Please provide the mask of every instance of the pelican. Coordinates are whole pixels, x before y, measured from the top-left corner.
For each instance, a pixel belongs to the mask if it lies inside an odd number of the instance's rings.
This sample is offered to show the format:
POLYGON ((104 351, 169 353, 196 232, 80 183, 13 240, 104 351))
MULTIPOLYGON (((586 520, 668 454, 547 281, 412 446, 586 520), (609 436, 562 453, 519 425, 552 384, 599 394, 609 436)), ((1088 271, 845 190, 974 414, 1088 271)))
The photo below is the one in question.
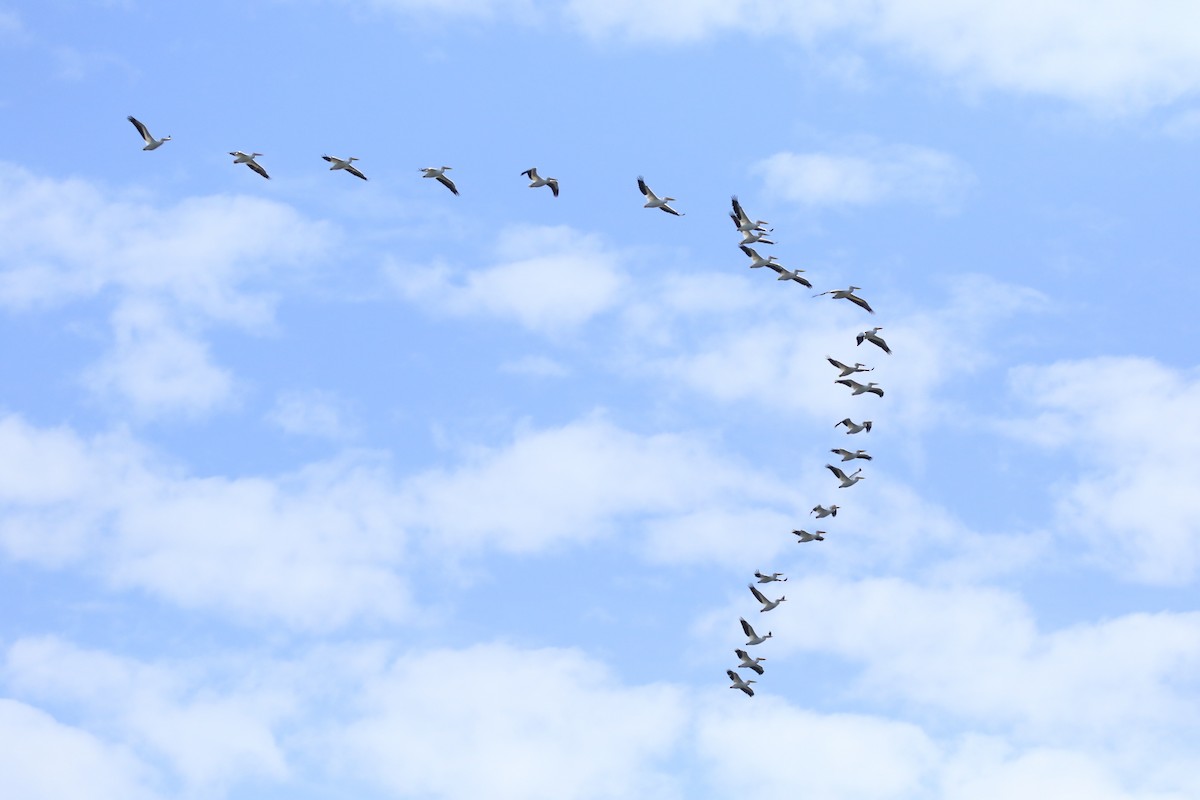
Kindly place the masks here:
POLYGON ((520 174, 530 178, 531 182, 528 188, 538 188, 544 186, 549 186, 554 197, 558 197, 559 193, 559 185, 556 178, 541 178, 537 173, 536 168, 531 168, 520 174))
POLYGON ((127 116, 128 121, 132 123, 146 142, 142 150, 149 151, 155 150, 167 141, 171 140, 172 136, 166 136, 160 139, 155 139, 144 124, 132 116, 127 116))
POLYGON ((660 198, 651 191, 645 182, 643 176, 638 176, 638 186, 641 192, 648 200, 644 205, 645 208, 657 208, 667 213, 678 216, 685 215, 668 206, 669 202, 675 200, 675 198, 669 197, 660 198))
POLYGON ((872 314, 875 313, 865 300, 853 294, 854 290, 862 288, 855 286, 851 286, 847 289, 843 290, 832 290, 814 295, 816 297, 832 294, 834 299, 845 299, 849 300, 872 314))
POLYGON ((773 633, 769 632, 764 636, 759 636, 748 622, 743 618, 739 618, 744 632, 749 638, 746 644, 748 646, 758 645, 772 637, 773 633))
POLYGON ((763 584, 776 581, 787 581, 787 577, 779 577, 783 574, 777 572, 767 575, 760 571, 756 571, 753 577, 759 578, 758 582, 763 584))
MULTIPOLYGON (((742 232, 743 235, 740 244, 745 245, 758 243, 772 245, 776 243, 766 238, 765 232, 752 230, 742 232)), ((737 217, 731 213, 730 216, 734 221, 735 225, 737 224, 737 217)))
POLYGON ((848 378, 846 379, 836 380, 833 382, 852 388, 852 396, 859 395, 865 393, 874 393, 880 397, 884 397, 884 391, 874 382, 870 382, 865 385, 848 378))
POLYGON ((873 371, 874 368, 867 368, 862 363, 856 362, 853 366, 849 366, 831 357, 827 356, 827 361, 836 368, 840 370, 839 377, 843 378, 855 373, 873 371))
POLYGON ((759 255, 757 251, 745 245, 739 245, 742 252, 752 259, 749 268, 758 268, 766 266, 774 268, 777 266, 775 256, 770 256, 765 259, 759 255))
POLYGON ((872 425, 872 421, 867 420, 860 424, 853 422, 849 417, 835 424, 835 427, 842 425, 846 427, 846 434, 856 434, 865 431, 870 432, 872 425))
POLYGON ((841 455, 843 462, 857 459, 872 460, 872 457, 865 450, 859 449, 853 452, 842 448, 836 448, 829 451, 835 454, 841 455))
POLYGON ((805 271, 801 269, 789 270, 777 264, 768 264, 766 265, 779 274, 777 280, 792 280, 808 288, 812 288, 812 284, 806 279, 800 276, 799 273, 805 271))
POLYGON ((748 587, 754 596, 763 606, 759 613, 769 611, 775 608, 786 599, 785 595, 774 601, 770 600, 757 589, 753 584, 749 584, 748 587))
POLYGON ((332 164, 329 170, 343 170, 363 180, 367 180, 366 176, 350 163, 359 159, 354 156, 344 160, 326 155, 321 157, 332 164))
POLYGON ((862 469, 860 468, 848 476, 839 468, 829 464, 825 464, 826 468, 830 470, 841 482, 839 488, 848 488, 866 477, 861 475, 862 469))
POLYGON ((764 233, 774 229, 767 229, 763 227, 768 223, 762 220, 751 221, 740 204, 736 195, 731 197, 733 211, 731 215, 739 231, 746 233, 751 231, 764 232, 764 233))
POLYGON ((877 326, 870 330, 861 332, 856 337, 857 345, 861 345, 864 340, 868 341, 882 349, 885 353, 890 354, 892 352, 884 339, 876 333, 883 328, 877 326))
POLYGON ((732 670, 727 670, 727 674, 733 682, 729 688, 734 688, 739 689, 744 692, 749 696, 754 696, 754 690, 747 684, 755 683, 755 680, 744 681, 737 673, 732 670))
POLYGON ((760 662, 765 661, 765 657, 751 657, 745 650, 739 649, 735 649, 735 653, 741 661, 737 668, 749 668, 761 676, 764 672, 764 668, 760 666, 760 662))
POLYGON ((240 163, 246 164, 249 168, 268 180, 270 177, 262 166, 257 163, 254 159, 264 154, 258 153, 252 153, 248 154, 241 151, 231 151, 229 154, 235 157, 233 163, 237 164, 240 163))
POLYGON ((434 178, 440 183, 445 186, 455 195, 460 195, 453 181, 444 174, 453 167, 443 166, 439 168, 428 167, 421 169, 424 178, 434 178))
POLYGON ((816 518, 820 519, 831 516, 836 517, 839 506, 835 504, 831 504, 831 506, 827 508, 820 505, 813 508, 810 513, 815 514, 816 518))
POLYGON ((800 529, 802 530, 793 530, 792 533, 798 536, 798 543, 805 543, 813 541, 824 541, 824 537, 825 531, 817 531, 813 533, 800 529))

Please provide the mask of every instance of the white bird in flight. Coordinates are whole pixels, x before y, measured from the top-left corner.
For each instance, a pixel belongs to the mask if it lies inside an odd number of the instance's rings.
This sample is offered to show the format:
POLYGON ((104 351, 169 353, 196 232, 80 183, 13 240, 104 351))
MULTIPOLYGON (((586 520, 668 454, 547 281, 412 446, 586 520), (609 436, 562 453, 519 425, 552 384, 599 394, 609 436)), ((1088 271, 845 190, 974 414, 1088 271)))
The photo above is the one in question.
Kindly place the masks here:
POLYGON ((745 645, 749 646, 758 645, 772 637, 773 633, 769 632, 764 636, 760 636, 755 632, 753 628, 744 618, 740 618, 741 625, 744 632, 749 638, 745 645))
POLYGON ((731 197, 731 202, 733 210, 730 215, 733 219, 738 230, 744 233, 755 231, 764 233, 772 230, 764 227, 768 222, 761 220, 751 221, 746 213, 740 204, 736 195, 731 197))
POLYGON ((877 332, 883 329, 877 326, 870 330, 861 332, 856 337, 856 342, 859 347, 864 340, 868 341, 882 349, 885 353, 890 354, 892 352, 883 338, 879 336, 877 332))
POLYGON ((445 175, 445 172, 453 168, 448 166, 443 166, 439 168, 430 167, 419 169, 423 173, 422 177, 427 178, 433 178, 446 187, 455 195, 460 195, 453 181, 445 175))
POLYGON ((831 506, 827 508, 820 505, 815 506, 810 513, 814 514, 818 520, 830 516, 836 517, 839 506, 835 504, 831 504, 831 506))
POLYGON ((172 136, 166 136, 160 139, 155 139, 144 124, 132 116, 127 116, 128 121, 132 123, 146 142, 142 150, 149 151, 155 150, 167 141, 171 140, 172 136))
POLYGON ((842 448, 833 448, 830 452, 840 455, 843 462, 857 459, 872 460, 872 457, 865 450, 859 449, 853 452, 842 448))
POLYGON ((733 682, 729 688, 734 688, 739 689, 749 696, 754 696, 754 690, 747 684, 755 683, 754 679, 748 680, 744 680, 737 673, 730 669, 727 674, 733 682))
POLYGON ((769 599, 758 590, 753 584, 749 584, 748 587, 754 596, 764 607, 759 612, 764 612, 769 611, 775 608, 782 602, 787 599, 785 595, 773 601, 769 599))
POLYGON ((666 197, 660 198, 651 191, 645 182, 643 176, 638 176, 638 186, 641 192, 647 199, 644 208, 657 208, 667 213, 678 216, 683 216, 683 214, 670 207, 668 203, 676 199, 672 197, 666 197))
POLYGON ((814 295, 816 297, 832 294, 834 299, 846 299, 854 303, 872 314, 875 313, 868 303, 863 299, 853 294, 854 290, 862 288, 855 286, 851 286, 847 289, 843 290, 832 290, 814 295))
POLYGON ((332 164, 329 170, 343 170, 363 180, 368 180, 364 174, 351 164, 353 161, 361 160, 353 156, 345 160, 327 155, 321 157, 332 164))
MULTIPOLYGON (((746 245, 758 243, 769 245, 775 244, 775 242, 766 238, 766 233, 761 231, 753 230, 742 232, 742 236, 741 245, 746 245)), ((737 218, 732 214, 729 215, 737 225, 737 218)))
POLYGON ((805 543, 813 541, 824 541, 824 537, 825 531, 818 531, 811 533, 802 529, 800 530, 793 530, 792 533, 798 537, 798 543, 805 543))
POLYGON ((770 256, 764 258, 755 250, 745 245, 739 245, 740 249, 751 259, 750 268, 756 268, 767 267, 776 268, 776 256, 770 256))
POLYGON ((864 385, 852 379, 846 378, 847 379, 835 380, 834 383, 844 385, 852 389, 852 396, 856 396, 865 393, 873 393, 880 397, 884 397, 884 392, 874 381, 864 385))
POLYGON ((847 418, 835 424, 835 427, 842 426, 846 426, 846 434, 856 434, 865 431, 870 432, 873 424, 871 420, 866 420, 861 424, 853 422, 850 418, 847 418))
POLYGON ((774 572, 769 575, 765 574, 760 571, 755 571, 754 577, 758 578, 758 582, 762 584, 778 581, 787 581, 787 577, 780 577, 784 573, 774 572))
POLYGON ((554 197, 559 197, 559 184, 556 178, 541 178, 538 174, 536 168, 531 168, 520 174, 529 178, 531 181, 528 188, 537 188, 545 186, 549 186, 554 197))
POLYGON ((798 274, 805 271, 801 269, 789 270, 777 264, 772 263, 765 265, 778 273, 778 280, 790 280, 798 283, 808 288, 812 288, 812 283, 798 274))
POLYGON ((861 372, 873 371, 875 368, 867 368, 861 363, 857 362, 852 366, 847 365, 831 357, 827 356, 827 361, 836 368, 840 370, 839 377, 844 377, 861 372))
POLYGON ((853 473, 848 475, 839 468, 829 464, 825 464, 826 468, 830 470, 840 481, 839 488, 847 488, 852 486, 859 481, 866 478, 861 475, 862 469, 860 468, 853 473))
POLYGON ((252 170, 266 179, 270 178, 264 168, 255 161, 255 158, 264 155, 260 153, 247 153, 240 151, 231 151, 229 154, 235 157, 233 163, 237 164, 240 163, 245 164, 252 170))
POLYGON ((735 649, 735 653, 741 661, 737 668, 749 668, 761 676, 764 672, 764 668, 760 666, 760 662, 765 661, 765 657, 751 657, 745 650, 739 649, 735 649))

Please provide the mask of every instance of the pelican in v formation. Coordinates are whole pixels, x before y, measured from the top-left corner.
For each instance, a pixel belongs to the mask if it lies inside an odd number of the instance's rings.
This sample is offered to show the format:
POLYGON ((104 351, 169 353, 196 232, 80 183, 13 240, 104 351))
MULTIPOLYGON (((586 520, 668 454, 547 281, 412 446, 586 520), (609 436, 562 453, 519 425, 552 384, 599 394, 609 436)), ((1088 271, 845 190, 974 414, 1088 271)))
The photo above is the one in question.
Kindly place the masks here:
POLYGON ((836 423, 834 427, 845 426, 847 434, 856 434, 865 431, 870 432, 873 424, 871 420, 866 420, 862 423, 855 423, 850 418, 846 418, 841 421, 836 423))
POLYGON ((764 612, 769 611, 775 608, 782 602, 786 600, 786 596, 782 596, 774 601, 770 600, 752 584, 749 584, 748 587, 754 596, 763 606, 759 612, 764 612))
POLYGON ((744 618, 740 618, 740 622, 743 630, 748 639, 745 645, 750 646, 761 644, 774 635, 770 631, 764 636, 758 635, 750 624, 744 618))
POLYGON ((734 688, 739 689, 749 696, 754 696, 754 691, 748 684, 756 683, 753 679, 749 680, 744 680, 737 673, 730 669, 727 674, 733 682, 729 688, 734 688))
POLYGON ((857 459, 872 460, 872 457, 864 450, 860 449, 852 451, 842 448, 833 448, 830 452, 841 456, 843 462, 857 459))
POLYGON ((520 174, 529 178, 531 182, 528 188, 537 188, 545 186, 549 186, 554 197, 559 197, 559 184, 556 178, 541 178, 538 174, 536 168, 530 168, 520 174))
POLYGON ((758 583, 762 584, 779 581, 787 581, 787 577, 781 577, 783 573, 776 572, 769 574, 765 574, 760 571, 756 571, 753 576, 758 579, 758 583))
POLYGON ((874 344, 888 354, 892 352, 883 338, 878 336, 878 332, 883 328, 878 326, 866 331, 860 332, 856 337, 856 345, 860 347, 864 340, 874 344))
POLYGON ((242 151, 232 151, 228 154, 234 156, 234 164, 242 163, 264 178, 269 179, 270 177, 263 167, 256 162, 255 158, 264 155, 260 153, 246 153, 242 151))
POLYGON ((870 382, 864 385, 852 379, 846 378, 847 379, 835 380, 834 383, 844 385, 852 389, 852 397, 866 393, 873 393, 880 397, 884 397, 884 391, 874 382, 870 382))
POLYGON ((439 168, 431 167, 423 168, 419 170, 423 173, 422 177, 435 179, 457 196, 459 193, 453 181, 444 174, 453 167, 445 166, 439 168))
POLYGON ((839 506, 835 504, 832 504, 827 508, 821 505, 818 505, 813 508, 810 513, 816 516, 817 519, 820 519, 831 516, 836 517, 839 506))
POLYGON ((351 164, 359 159, 355 157, 351 157, 344 159, 323 154, 322 158, 333 165, 328 169, 333 170, 343 170, 350 174, 363 180, 368 180, 364 174, 351 164))
POLYGON ((870 313, 875 313, 868 303, 864 299, 852 293, 862 287, 851 286, 847 289, 843 290, 831 290, 814 295, 816 297, 832 294, 833 299, 847 299, 870 313))
POLYGON ((839 377, 844 378, 852 374, 862 372, 873 371, 875 368, 866 368, 864 364, 857 362, 852 366, 843 363, 827 355, 826 359, 831 365, 840 370, 839 377))
POLYGON ((156 149, 167 141, 171 140, 172 136, 166 136, 160 139, 154 138, 144 124, 131 115, 126 118, 134 125, 146 143, 142 149, 146 151, 151 151, 156 149))
POLYGON ((826 468, 830 470, 840 481, 839 488, 847 488, 852 486, 859 481, 866 478, 861 473, 863 469, 860 468, 849 475, 839 468, 829 464, 825 464, 826 468))
POLYGON ((761 676, 764 672, 764 668, 760 666, 760 662, 765 661, 765 657, 751 657, 747 651, 739 648, 734 651, 741 661, 737 668, 744 668, 751 669, 761 676))
POLYGON ((644 206, 646 208, 657 208, 667 213, 677 216, 685 215, 670 207, 668 203, 676 199, 672 197, 658 197, 655 193, 650 190, 643 177, 639 175, 638 180, 638 187, 642 194, 648 199, 644 206))

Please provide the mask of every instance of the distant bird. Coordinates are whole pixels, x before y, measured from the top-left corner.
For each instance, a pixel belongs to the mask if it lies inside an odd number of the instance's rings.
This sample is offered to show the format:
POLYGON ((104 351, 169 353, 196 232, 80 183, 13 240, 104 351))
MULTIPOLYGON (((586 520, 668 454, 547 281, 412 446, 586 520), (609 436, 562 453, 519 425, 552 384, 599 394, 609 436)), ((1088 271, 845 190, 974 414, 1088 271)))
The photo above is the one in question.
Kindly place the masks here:
POLYGON ((787 577, 780 577, 782 573, 777 572, 767 575, 760 571, 756 571, 753 576, 757 578, 759 583, 766 583, 778 581, 787 581, 787 577))
POLYGON ((363 180, 367 180, 366 176, 360 171, 356 167, 352 166, 352 162, 360 159, 353 157, 344 160, 339 158, 323 155, 322 158, 332 164, 329 170, 343 170, 363 180))
POLYGON ((818 520, 830 516, 836 517, 839 506, 835 504, 831 504, 831 506, 827 508, 820 505, 815 506, 810 513, 814 514, 818 520))
POLYGON ((744 618, 739 618, 744 632, 749 638, 746 644, 748 646, 758 645, 772 637, 773 633, 769 632, 764 636, 760 636, 755 632, 753 628, 744 618))
POLYGON ((874 370, 874 368, 867 368, 862 363, 856 362, 853 366, 849 366, 831 357, 827 356, 827 361, 836 368, 840 369, 840 377, 846 377, 852 374, 874 370))
POLYGON ((866 478, 859 473, 863 472, 861 468, 848 475, 839 468, 829 464, 825 464, 826 468, 830 470, 841 482, 839 488, 847 488, 852 486, 859 481, 866 478))
POLYGON ((870 432, 872 425, 872 420, 865 420, 862 424, 854 423, 850 418, 847 418, 835 424, 835 427, 845 425, 847 434, 856 434, 865 431, 870 432))
POLYGON ((854 290, 862 288, 855 286, 851 286, 847 289, 843 290, 832 290, 814 295, 816 297, 832 294, 834 299, 845 299, 849 300, 872 314, 875 313, 865 300, 853 294, 854 290))
POLYGON ((735 649, 735 653, 741 661, 737 668, 749 668, 761 676, 764 672, 764 668, 760 666, 760 662, 765 661, 765 657, 751 657, 745 650, 739 649, 735 649))
POLYGON ((443 166, 439 168, 430 167, 419 169, 423 173, 422 177, 427 178, 434 178, 440 183, 449 189, 455 196, 460 195, 453 181, 446 176, 445 172, 453 168, 448 166, 443 166))
POLYGON ((775 608, 787 598, 785 596, 773 601, 769 599, 758 590, 753 584, 749 584, 748 587, 754 596, 764 607, 759 612, 764 612, 769 611, 775 608))
POLYGON ((842 448, 836 448, 829 451, 835 454, 841 455, 843 462, 857 459, 872 460, 872 456, 868 455, 865 450, 859 449, 852 452, 842 448))
POLYGON ((528 188, 538 188, 544 186, 549 186, 554 197, 559 197, 559 185, 556 178, 541 178, 538 174, 536 168, 531 168, 520 174, 528 177, 531 181, 528 188))
POLYGON ((880 397, 884 397, 884 392, 874 381, 864 385, 852 379, 848 379, 835 380, 834 383, 844 385, 852 389, 852 396, 859 395, 865 393, 873 393, 880 397))
MULTIPOLYGON (((767 233, 755 230, 742 231, 742 239, 740 244, 745 245, 759 243, 769 245, 775 244, 775 241, 765 238, 767 233)), ((734 220, 736 226, 738 221, 735 215, 730 214, 730 218, 734 220)))
POLYGON ((731 215, 739 231, 746 232, 752 231, 767 232, 774 229, 767 229, 764 227, 767 223, 762 220, 751 221, 740 204, 736 195, 731 197, 731 202, 733 210, 731 215))
POLYGON ((791 280, 800 284, 808 288, 812 288, 812 283, 798 274, 805 271, 801 269, 789 270, 777 264, 768 264, 766 265, 779 274, 777 280, 791 280))
POLYGON ((142 150, 149 151, 155 150, 167 141, 171 140, 172 136, 166 136, 160 139, 155 139, 144 124, 132 116, 127 116, 128 121, 132 123, 138 131, 146 143, 142 150))
POLYGON ((813 533, 800 529, 802 530, 793 530, 792 533, 798 537, 798 543, 805 543, 813 541, 824 541, 824 537, 825 531, 817 531, 813 533))
POLYGON ((638 176, 638 186, 641 192, 647 199, 644 208, 657 208, 667 213, 678 216, 683 216, 683 214, 670 207, 668 203, 676 199, 672 197, 666 197, 660 198, 651 191, 645 182, 643 176, 638 176))
POLYGON ((249 168, 268 180, 270 177, 262 166, 255 161, 255 158, 264 155, 260 153, 252 153, 248 154, 241 151, 231 151, 229 154, 235 157, 233 164, 241 163, 246 164, 249 168))
POLYGON ((892 352, 883 338, 877 335, 877 332, 883 328, 875 326, 873 329, 859 333, 856 337, 857 345, 861 345, 864 340, 876 345, 886 353, 890 354, 892 352))
POLYGON ((775 256, 770 256, 766 258, 761 257, 757 251, 745 245, 739 245, 741 251, 751 259, 750 268, 770 267, 774 269, 777 265, 775 256))
POLYGON ((747 684, 756 683, 753 679, 747 681, 742 679, 737 673, 732 670, 727 670, 727 674, 733 682, 729 688, 734 688, 739 689, 749 696, 754 696, 754 690, 747 684))

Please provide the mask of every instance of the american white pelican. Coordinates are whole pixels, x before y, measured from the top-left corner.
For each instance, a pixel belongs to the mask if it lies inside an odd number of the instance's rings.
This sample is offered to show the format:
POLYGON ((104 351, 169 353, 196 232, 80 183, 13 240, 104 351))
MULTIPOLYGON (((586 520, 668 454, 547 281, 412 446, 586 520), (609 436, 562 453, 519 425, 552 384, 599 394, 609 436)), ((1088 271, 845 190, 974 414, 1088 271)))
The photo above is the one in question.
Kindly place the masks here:
POLYGON ((812 509, 810 513, 814 514, 818 520, 830 516, 836 517, 839 506, 835 504, 831 504, 828 508, 818 505, 812 509))
POLYGON ((858 333, 856 337, 857 345, 861 345, 864 340, 868 341, 882 349, 886 353, 891 354, 891 351, 886 342, 882 337, 878 336, 877 332, 883 328, 877 326, 870 330, 858 333))
MULTIPOLYGON (((742 239, 740 244, 745 245, 758 243, 770 245, 776 244, 775 242, 766 238, 766 233, 758 231, 752 230, 742 232, 742 239)), ((729 215, 737 225, 737 218, 732 214, 729 215)))
POLYGON ((644 206, 646 208, 657 208, 667 213, 678 216, 685 215, 670 207, 668 203, 676 199, 672 197, 666 197, 660 198, 651 191, 645 182, 643 176, 638 176, 638 186, 642 194, 648 199, 644 206))
POLYGON ((865 300, 853 294, 854 290, 862 288, 855 286, 851 286, 847 289, 843 290, 832 290, 814 295, 816 297, 832 294, 834 299, 845 299, 849 300, 872 314, 875 313, 865 300))
POLYGON ((455 196, 460 195, 453 181, 444 174, 453 167, 443 166, 439 168, 430 167, 421 169, 424 178, 434 178, 440 183, 449 189, 455 196))
POLYGON ((853 422, 850 418, 847 418, 835 424, 835 427, 845 425, 847 434, 856 434, 865 431, 870 432, 873 423, 869 419, 860 424, 853 422))
POLYGON ((753 628, 744 618, 739 618, 744 632, 749 638, 746 644, 748 646, 758 645, 772 637, 773 633, 769 632, 764 636, 760 636, 755 632, 753 628))
POLYGON ((742 679, 737 673, 732 670, 727 670, 727 674, 733 682, 729 688, 734 688, 739 689, 749 696, 754 696, 754 690, 747 684, 756 683, 753 679, 747 681, 742 679))
POLYGON ((859 449, 853 452, 842 448, 834 448, 830 452, 840 455, 843 462, 856 459, 871 460, 872 458, 865 450, 859 449))
POLYGON ((237 164, 239 163, 246 164, 249 168, 268 180, 270 177, 262 166, 257 163, 254 159, 264 154, 258 153, 247 153, 240 151, 231 151, 229 154, 235 157, 233 163, 237 164))
POLYGON ((779 274, 777 280, 792 280, 808 288, 812 288, 812 283, 798 274, 805 271, 801 269, 789 270, 777 264, 767 264, 767 266, 779 274))
POLYGON ((798 536, 798 543, 805 543, 813 541, 824 541, 824 537, 825 531, 818 531, 811 533, 802 529, 800 530, 793 530, 792 533, 798 536))
POLYGON ((759 583, 767 583, 777 581, 787 581, 787 577, 780 577, 783 573, 776 572, 769 575, 765 574, 760 571, 756 571, 753 576, 757 578, 759 583))
POLYGON ((769 611, 775 608, 786 599, 785 595, 773 601, 769 599, 758 590, 753 584, 749 584, 748 587, 754 596, 764 607, 759 612, 764 612, 769 611))
POLYGON ((884 392, 874 381, 864 385, 852 379, 846 378, 847 379, 835 380, 834 383, 844 385, 852 389, 852 396, 859 395, 865 393, 873 393, 880 397, 884 397, 884 392))
POLYGON ((359 159, 355 157, 350 157, 344 160, 339 158, 323 155, 322 158, 332 164, 329 170, 343 170, 365 181, 367 179, 365 175, 350 163, 359 159))
POLYGON ((827 356, 827 361, 836 368, 840 370, 839 377, 843 378, 860 372, 873 371, 875 368, 867 368, 861 363, 857 362, 852 366, 847 365, 831 357, 827 356))
POLYGON ((166 136, 160 139, 155 139, 150 133, 145 125, 132 116, 126 117, 135 127, 146 142, 143 150, 150 151, 155 150, 167 141, 171 140, 172 136, 166 136))
POLYGON ((745 233, 750 231, 767 232, 774 229, 768 229, 764 227, 767 223, 762 220, 751 221, 740 204, 736 195, 731 197, 733 211, 731 215, 739 231, 745 233))
POLYGON ((751 657, 745 650, 739 649, 735 649, 735 653, 741 661, 737 668, 749 668, 761 676, 764 672, 764 668, 760 666, 760 662, 765 661, 765 657, 751 657))
POLYGON ((776 256, 771 256, 764 258, 755 250, 745 245, 739 245, 740 249, 751 259, 750 268, 771 267, 776 267, 776 256))
POLYGON ((845 473, 839 468, 829 464, 825 464, 826 468, 830 470, 840 481, 839 488, 847 488, 852 486, 859 481, 866 478, 861 475, 862 469, 860 468, 849 475, 845 473))
POLYGON ((520 174, 528 177, 531 181, 528 188, 538 188, 544 186, 549 186, 554 197, 559 197, 559 185, 556 178, 541 178, 537 173, 536 168, 531 168, 520 174))

